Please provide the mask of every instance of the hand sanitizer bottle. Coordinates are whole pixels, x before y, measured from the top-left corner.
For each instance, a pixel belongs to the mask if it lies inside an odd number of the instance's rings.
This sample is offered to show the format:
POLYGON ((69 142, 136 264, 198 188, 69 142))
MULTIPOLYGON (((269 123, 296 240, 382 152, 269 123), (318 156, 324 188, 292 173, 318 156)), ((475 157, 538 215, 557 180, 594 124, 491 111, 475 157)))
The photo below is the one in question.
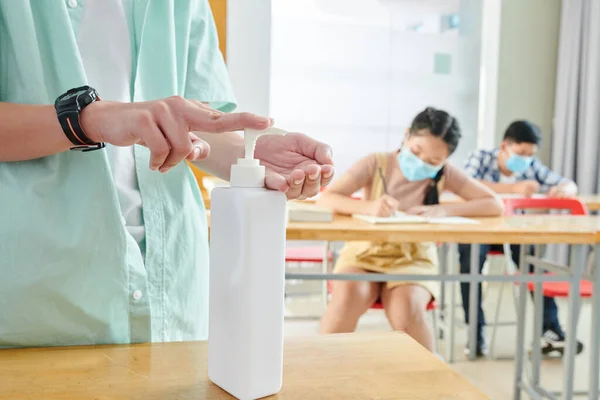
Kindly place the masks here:
POLYGON ((286 196, 281 192, 264 189, 265 169, 254 157, 255 142, 261 135, 272 134, 285 135, 284 131, 274 128, 269 128, 261 131, 245 130, 245 157, 231 167, 230 187, 214 189, 211 194, 209 332, 208 355, 208 374, 211 381, 238 399, 245 400, 262 398, 280 392, 282 383, 285 262, 286 196))

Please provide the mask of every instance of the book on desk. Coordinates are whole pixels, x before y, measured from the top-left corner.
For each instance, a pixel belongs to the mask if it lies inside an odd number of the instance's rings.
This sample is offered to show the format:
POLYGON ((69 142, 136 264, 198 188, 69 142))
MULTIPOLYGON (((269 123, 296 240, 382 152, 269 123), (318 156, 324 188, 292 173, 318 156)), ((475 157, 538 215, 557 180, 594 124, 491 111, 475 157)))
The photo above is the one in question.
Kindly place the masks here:
POLYGON ((333 222, 333 213, 330 209, 318 206, 313 203, 298 201, 289 201, 287 204, 288 221, 299 222, 333 222))

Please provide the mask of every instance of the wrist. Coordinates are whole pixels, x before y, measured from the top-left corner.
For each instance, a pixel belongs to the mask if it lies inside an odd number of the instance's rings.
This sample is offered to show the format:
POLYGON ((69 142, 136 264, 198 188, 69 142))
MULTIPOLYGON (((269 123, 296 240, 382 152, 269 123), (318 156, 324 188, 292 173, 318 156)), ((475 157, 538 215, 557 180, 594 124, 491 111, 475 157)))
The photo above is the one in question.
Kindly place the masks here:
POLYGON ((106 141, 101 133, 98 120, 99 118, 100 110, 107 105, 107 102, 99 101, 91 104, 84 108, 80 113, 79 117, 81 126, 87 137, 91 140, 97 143, 105 142, 106 141))

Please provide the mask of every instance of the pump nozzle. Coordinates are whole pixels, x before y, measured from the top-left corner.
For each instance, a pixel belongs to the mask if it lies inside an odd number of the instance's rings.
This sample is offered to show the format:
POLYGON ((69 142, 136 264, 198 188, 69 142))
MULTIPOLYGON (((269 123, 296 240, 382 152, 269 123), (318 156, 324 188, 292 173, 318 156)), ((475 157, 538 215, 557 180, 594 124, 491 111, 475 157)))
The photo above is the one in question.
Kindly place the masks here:
POLYGON ((230 187, 264 187, 265 170, 264 166, 261 166, 258 160, 254 159, 254 153, 256 142, 260 136, 267 135, 285 135, 287 132, 281 129, 271 127, 263 130, 245 129, 244 134, 245 153, 244 158, 237 159, 237 164, 231 166, 230 183, 230 187))

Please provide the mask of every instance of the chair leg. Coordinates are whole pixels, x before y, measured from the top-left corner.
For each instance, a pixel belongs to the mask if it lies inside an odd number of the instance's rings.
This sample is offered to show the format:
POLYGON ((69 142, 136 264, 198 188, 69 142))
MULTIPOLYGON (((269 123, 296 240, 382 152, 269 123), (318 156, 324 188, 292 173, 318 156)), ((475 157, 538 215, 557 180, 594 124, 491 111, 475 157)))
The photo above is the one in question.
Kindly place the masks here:
POLYGON ((497 298, 496 306, 494 316, 494 322, 492 327, 492 331, 490 343, 490 359, 496 359, 495 350, 495 342, 497 331, 499 327, 500 313, 500 308, 502 303, 503 295, 505 285, 504 283, 500 285, 499 292, 497 298))
POLYGON ((439 332, 440 332, 438 324, 438 314, 437 312, 435 309, 431 310, 432 326, 434 334, 434 352, 439 355, 439 332))

